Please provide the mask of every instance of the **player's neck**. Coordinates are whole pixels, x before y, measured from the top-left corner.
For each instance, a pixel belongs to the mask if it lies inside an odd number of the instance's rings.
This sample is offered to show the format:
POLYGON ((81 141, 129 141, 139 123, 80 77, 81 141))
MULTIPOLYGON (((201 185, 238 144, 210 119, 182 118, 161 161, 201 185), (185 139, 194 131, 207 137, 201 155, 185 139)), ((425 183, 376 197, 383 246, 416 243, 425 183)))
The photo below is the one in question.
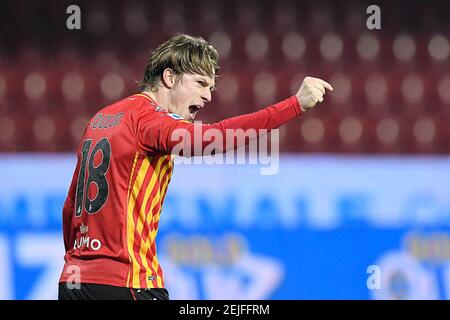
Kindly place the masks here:
POLYGON ((166 95, 163 91, 165 90, 159 90, 156 92, 148 91, 144 91, 144 93, 148 95, 158 106, 164 110, 164 111, 169 112, 170 101, 168 98, 167 93, 166 95))

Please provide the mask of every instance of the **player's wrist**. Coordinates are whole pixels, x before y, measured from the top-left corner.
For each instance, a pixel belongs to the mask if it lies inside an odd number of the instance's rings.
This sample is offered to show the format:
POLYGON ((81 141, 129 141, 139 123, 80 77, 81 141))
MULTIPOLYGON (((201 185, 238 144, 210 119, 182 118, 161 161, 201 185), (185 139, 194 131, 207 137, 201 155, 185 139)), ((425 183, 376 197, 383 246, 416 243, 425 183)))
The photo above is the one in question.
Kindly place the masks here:
POLYGON ((305 111, 301 104, 297 95, 293 95, 290 99, 292 102, 294 106, 297 116, 298 116, 304 112, 305 111))

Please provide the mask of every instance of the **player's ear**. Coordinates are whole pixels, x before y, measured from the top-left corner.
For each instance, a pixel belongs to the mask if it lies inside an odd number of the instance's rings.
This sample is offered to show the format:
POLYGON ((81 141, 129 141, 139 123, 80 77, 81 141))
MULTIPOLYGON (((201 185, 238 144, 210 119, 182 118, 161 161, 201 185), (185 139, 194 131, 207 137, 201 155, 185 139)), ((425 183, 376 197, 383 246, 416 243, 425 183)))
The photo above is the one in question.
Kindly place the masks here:
POLYGON ((173 87, 176 81, 176 76, 172 69, 168 68, 166 68, 163 72, 162 77, 162 81, 164 86, 169 89, 173 87))

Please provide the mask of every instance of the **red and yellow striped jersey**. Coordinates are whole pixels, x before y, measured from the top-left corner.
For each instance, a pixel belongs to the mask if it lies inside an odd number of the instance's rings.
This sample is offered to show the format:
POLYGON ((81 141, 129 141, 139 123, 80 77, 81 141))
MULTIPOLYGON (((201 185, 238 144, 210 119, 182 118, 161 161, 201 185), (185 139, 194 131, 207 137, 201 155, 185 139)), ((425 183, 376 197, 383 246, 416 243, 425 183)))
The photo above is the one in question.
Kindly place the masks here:
MULTIPOLYGON (((190 155, 201 155, 209 140, 201 141, 201 147, 196 149, 194 129, 195 125, 176 115, 165 112, 147 95, 143 93, 131 96, 106 107, 99 111, 89 122, 77 151, 77 163, 70 187, 63 209, 63 233, 66 252, 64 268, 59 282, 68 282, 93 283, 136 288, 165 288, 163 272, 158 260, 155 240, 157 235, 161 211, 173 170, 172 152, 179 143, 179 139, 173 139, 173 133, 179 129, 185 130, 190 139, 187 145, 192 149, 190 155)), ((300 107, 295 96, 254 113, 224 120, 213 125, 200 125, 203 132, 210 128, 224 132, 228 129, 270 129, 275 128, 300 114, 300 107)), ((223 140, 224 152, 228 144, 223 140)))

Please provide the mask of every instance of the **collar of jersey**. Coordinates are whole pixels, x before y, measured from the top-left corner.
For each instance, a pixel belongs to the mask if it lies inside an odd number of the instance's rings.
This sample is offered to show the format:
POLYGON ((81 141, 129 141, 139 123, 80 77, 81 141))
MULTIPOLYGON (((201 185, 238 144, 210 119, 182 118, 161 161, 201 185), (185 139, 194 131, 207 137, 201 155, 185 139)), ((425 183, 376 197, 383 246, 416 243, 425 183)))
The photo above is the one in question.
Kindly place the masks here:
POLYGON ((150 104, 156 108, 158 108, 159 107, 157 103, 146 93, 144 92, 142 92, 135 95, 141 96, 147 98, 150 102, 150 104))

